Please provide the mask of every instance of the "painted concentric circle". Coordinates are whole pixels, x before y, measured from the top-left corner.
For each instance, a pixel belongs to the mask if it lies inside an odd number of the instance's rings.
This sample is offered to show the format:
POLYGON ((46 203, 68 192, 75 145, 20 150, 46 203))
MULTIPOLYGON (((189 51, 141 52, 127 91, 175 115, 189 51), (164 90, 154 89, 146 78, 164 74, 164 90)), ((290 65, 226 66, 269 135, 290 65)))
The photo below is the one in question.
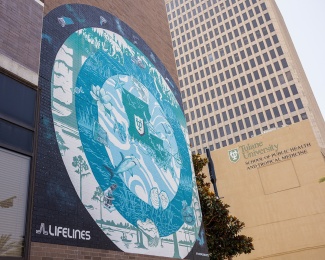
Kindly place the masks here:
POLYGON ((57 53, 52 73, 52 97, 51 101, 53 118, 56 135, 62 158, 70 178, 82 202, 94 220, 106 235, 121 249, 128 252, 161 255, 166 255, 166 248, 171 247, 171 253, 177 240, 184 241, 178 250, 180 257, 185 257, 195 241, 201 224, 199 203, 196 186, 193 181, 193 175, 187 138, 186 122, 182 110, 168 84, 149 58, 144 55, 137 47, 119 34, 106 29, 93 27, 77 30, 67 38, 57 53))

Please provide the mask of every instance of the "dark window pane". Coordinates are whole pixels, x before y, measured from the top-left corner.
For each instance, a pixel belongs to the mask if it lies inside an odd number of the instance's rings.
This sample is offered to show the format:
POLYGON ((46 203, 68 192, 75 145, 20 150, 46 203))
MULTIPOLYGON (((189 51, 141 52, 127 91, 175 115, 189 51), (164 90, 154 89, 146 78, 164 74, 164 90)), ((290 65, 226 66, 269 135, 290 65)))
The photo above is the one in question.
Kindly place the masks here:
POLYGON ((248 103, 249 111, 253 111, 254 109, 252 101, 249 101, 248 103))
POLYGON ((33 146, 33 131, 31 131, 8 122, 0 119, 0 143, 6 144, 20 149, 24 151, 31 152, 32 152, 33 146))
POLYGON ((263 105, 263 106, 267 106, 268 104, 268 100, 267 102, 266 96, 265 96, 261 97, 261 98, 263 105))
POLYGON ((283 91, 286 98, 290 97, 290 95, 289 91, 287 87, 286 87, 282 89, 284 90, 283 91))
POLYGON ((34 127, 35 113, 36 91, 7 76, 3 74, 0 74, 0 113, 23 124, 25 124, 33 128, 34 127))
POLYGON ((302 102, 300 98, 299 98, 295 100, 297 105, 298 109, 302 109, 303 107, 303 106, 302 102))
POLYGON ((285 105, 283 104, 281 105, 280 106, 282 113, 282 115, 284 115, 288 113, 285 105))
POLYGON ((251 127, 251 125, 249 117, 246 117, 245 119, 245 123, 247 128, 250 127, 251 127))
POLYGON ((242 120, 238 120, 238 124, 241 131, 242 130, 244 129, 243 121, 242 120))
POLYGON ((275 117, 279 117, 280 115, 278 108, 279 107, 273 107, 273 112, 275 116, 275 117))
POLYGON ((261 107, 259 99, 256 99, 254 100, 256 109, 262 108, 261 107))
POLYGON ((241 105, 242 113, 245 114, 247 113, 246 105, 244 104, 241 105))
POLYGON ((263 114, 263 112, 260 112, 258 115, 261 123, 265 122, 265 118, 263 114))
POLYGON ((297 89, 295 85, 291 85, 290 87, 293 95, 298 94, 298 93, 297 89))
POLYGON ((251 86, 251 91, 253 96, 255 96, 257 94, 255 86, 251 86))
POLYGON ((268 80, 266 80, 265 82, 264 80, 264 83, 266 90, 272 89, 271 88, 270 84, 268 80))
POLYGON ((306 113, 302 113, 301 116, 302 120, 304 120, 308 118, 306 113))
POLYGON ((224 134, 224 130, 221 126, 219 129, 219 133, 220 137, 222 137, 226 134, 224 134))
POLYGON ((283 99, 282 96, 281 92, 280 91, 279 89, 277 92, 276 90, 276 94, 278 101, 279 101, 283 99))
POLYGON ((288 65, 286 59, 285 58, 281 60, 282 66, 284 68, 288 67, 288 65))
POLYGON ((268 94, 269 99, 272 104, 273 102, 274 104, 275 100, 273 93, 269 93, 271 94, 268 94))
POLYGON ((269 110, 265 110, 266 115, 269 121, 270 120, 273 118, 273 117, 270 110, 268 109, 269 110))

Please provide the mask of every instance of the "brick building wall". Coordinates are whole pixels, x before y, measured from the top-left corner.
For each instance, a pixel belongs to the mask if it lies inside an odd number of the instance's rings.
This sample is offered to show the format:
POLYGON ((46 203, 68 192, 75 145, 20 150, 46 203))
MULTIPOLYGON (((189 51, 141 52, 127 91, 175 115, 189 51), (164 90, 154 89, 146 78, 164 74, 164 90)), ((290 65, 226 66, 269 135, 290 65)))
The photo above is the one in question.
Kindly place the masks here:
MULTIPOLYGON (((67 7, 61 6, 73 2, 60 0, 61 1, 45 1, 44 12, 44 25, 40 75, 39 84, 42 88, 40 103, 40 112, 35 185, 33 219, 31 234, 31 245, 29 259, 42 260, 60 259, 64 260, 81 259, 169 259, 164 257, 127 253, 117 250, 123 250, 111 241, 94 220, 78 197, 78 191, 74 189, 64 166, 56 138, 51 107, 51 86, 53 61, 62 43, 57 40, 66 40, 71 31, 81 28, 97 27, 99 23, 99 11, 94 8, 88 20, 79 23, 83 18, 84 10, 89 7, 73 5, 67 7), (65 239, 59 236, 54 236, 42 233, 40 225, 49 225, 79 230, 89 230, 91 234, 91 241, 81 239, 65 239), (71 17, 74 21, 70 27, 60 24, 57 20, 71 17)), ((159 58, 155 65, 160 68, 163 78, 172 78, 176 81, 177 77, 164 5, 163 1, 140 0, 136 1, 78 1, 73 4, 84 4, 99 8, 119 18, 139 35, 139 44, 146 52, 150 48, 159 58), (147 44, 149 48, 143 46, 147 44)), ((183 257, 200 259, 195 254, 196 250, 203 251, 195 242, 195 250, 186 249, 183 245, 183 257)), ((165 255, 165 249, 169 246, 167 241, 163 249, 161 243, 157 247, 161 251, 160 255, 165 255)), ((166 255, 172 256, 174 251, 168 251, 166 255)), ((113 21, 110 25, 111 20, 104 15, 109 20, 108 25, 113 26, 113 21)), ((62 89, 66 87, 67 84, 63 84, 62 89)), ((72 69, 73 73, 80 72, 72 69)), ((89 93, 85 88, 85 93, 89 93)), ((197 241, 193 237, 192 241, 197 241)))
POLYGON ((98 0, 91 1, 83 0, 74 1, 72 0, 59 0, 53 1, 49 0, 44 0, 44 16, 53 9, 61 5, 70 3, 85 4, 97 7, 108 12, 117 17, 131 27, 132 27, 160 59, 178 86, 178 81, 170 34, 164 2, 163 0, 135 0, 131 1, 127 0, 104 0, 106 1, 98 0))
POLYGON ((121 252, 96 249, 77 247, 72 246, 56 245, 52 245, 41 243, 32 242, 31 250, 31 254, 30 259, 33 260, 81 260, 83 259, 94 260, 147 260, 151 259, 158 260, 166 260, 171 259, 164 257, 157 257, 145 255, 137 254, 132 254, 121 252))
POLYGON ((38 2, 34 0, 28 0, 24 1, 0 1, 0 35, 2 35, 0 42, 0 67, 15 74, 21 78, 36 84, 38 80, 37 77, 39 69, 39 64, 41 37, 43 13, 43 6, 38 2))

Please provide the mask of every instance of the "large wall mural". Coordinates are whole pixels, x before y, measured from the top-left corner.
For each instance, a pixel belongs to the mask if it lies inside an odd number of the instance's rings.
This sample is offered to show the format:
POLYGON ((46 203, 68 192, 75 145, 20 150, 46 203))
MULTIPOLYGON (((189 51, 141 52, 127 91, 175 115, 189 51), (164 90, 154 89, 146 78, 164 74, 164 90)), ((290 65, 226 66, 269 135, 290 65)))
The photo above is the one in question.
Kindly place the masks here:
MULTIPOLYGON (((42 56, 49 64, 41 63, 41 86, 48 89, 49 98, 46 104, 48 114, 41 112, 41 123, 46 127, 52 129, 40 134, 40 142, 46 142, 59 148, 60 158, 66 172, 83 207, 98 227, 97 231, 112 241, 116 248, 108 248, 127 252, 179 258, 189 257, 197 259, 207 256, 204 233, 197 189, 194 179, 187 133, 186 123, 180 103, 179 93, 171 77, 157 57, 139 36, 129 26, 110 14, 94 7, 78 4, 61 6, 45 16, 43 33, 42 56)), ((54 223, 46 223, 45 219, 38 224, 34 217, 35 241, 41 241, 41 237, 52 231, 54 223)), ((88 226, 78 227, 79 233, 70 235, 90 242, 86 245, 92 246, 93 232, 88 226)), ((69 239, 69 228, 66 235, 69 239)))

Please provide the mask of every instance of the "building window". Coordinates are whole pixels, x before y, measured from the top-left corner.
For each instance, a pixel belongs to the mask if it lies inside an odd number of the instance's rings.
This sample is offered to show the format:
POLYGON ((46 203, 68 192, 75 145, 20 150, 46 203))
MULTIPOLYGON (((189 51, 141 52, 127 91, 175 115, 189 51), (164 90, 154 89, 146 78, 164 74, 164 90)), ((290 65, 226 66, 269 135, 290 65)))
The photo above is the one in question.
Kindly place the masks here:
POLYGON ((256 115, 252 115, 251 117, 252 119, 253 125, 257 125, 258 123, 258 121, 256 115))
POLYGON ((254 100, 256 109, 262 108, 261 107, 259 99, 256 99, 254 100))
POLYGON ((284 90, 283 91, 286 98, 290 97, 290 95, 289 91, 287 87, 286 87, 282 89, 284 90))
MULTIPOLYGON (((7 235, 11 237, 7 244, 12 243, 15 247, 10 256, 17 257, 23 256, 23 252, 25 232, 25 223, 27 207, 29 177, 31 157, 33 150, 35 123, 36 98, 37 93, 34 89, 30 88, 6 75, 0 73, 0 170, 1 179, 0 184, 0 202, 1 200, 0 210, 1 222, 0 226, 1 235, 7 235), (6 149, 7 148, 21 152, 17 153, 6 149)), ((3 253, 0 249, 0 257, 3 253)))
POLYGON ((286 82, 284 77, 283 74, 279 74, 281 75, 278 75, 279 80, 281 85, 285 84, 286 82))
POLYGON ((275 102, 275 99, 273 93, 269 93, 271 94, 268 94, 269 99, 271 104, 275 102))
POLYGON ((294 95, 298 94, 298 92, 295 84, 294 84, 290 86, 292 94, 294 95))
POLYGON ((285 119, 285 123, 288 125, 291 125, 291 121, 290 118, 286 118, 288 119, 285 119))
POLYGON ((266 96, 262 96, 261 98, 263 105, 263 106, 267 106, 268 104, 268 100, 267 102, 266 96))
POLYGON ((273 107, 273 112, 275 117, 279 117, 280 116, 279 111, 277 107, 273 107))
POLYGON ((281 110, 282 114, 282 115, 286 115, 288 113, 286 108, 285 104, 284 104, 280 105, 281 110))
POLYGON ((249 117, 246 117, 245 119, 245 123, 247 128, 251 127, 251 123, 249 117))
POLYGON ((299 122, 299 117, 297 116, 293 116, 293 120, 295 124, 296 123, 299 122))
POLYGON ((302 113, 301 116, 302 120, 304 120, 308 118, 306 113, 302 113))
POLYGON ((243 122, 240 118, 240 120, 238 120, 238 125, 240 130, 243 130, 244 128, 243 122))
POLYGON ((273 117, 270 110, 268 109, 266 110, 265 111, 266 115, 268 120, 274 119, 273 118, 273 117))
POLYGON ((300 98, 299 98, 295 100, 296 102, 296 106, 297 104, 298 109, 302 109, 304 107, 300 98))
POLYGON ((281 59, 282 67, 284 68, 288 67, 288 65, 286 59, 284 58, 285 59, 281 59))
POLYGON ((263 112, 261 112, 257 115, 259 116, 259 120, 261 123, 265 122, 265 118, 263 112))
POLYGON ((278 91, 276 91, 277 100, 279 101, 283 99, 282 95, 279 89, 278 91))

